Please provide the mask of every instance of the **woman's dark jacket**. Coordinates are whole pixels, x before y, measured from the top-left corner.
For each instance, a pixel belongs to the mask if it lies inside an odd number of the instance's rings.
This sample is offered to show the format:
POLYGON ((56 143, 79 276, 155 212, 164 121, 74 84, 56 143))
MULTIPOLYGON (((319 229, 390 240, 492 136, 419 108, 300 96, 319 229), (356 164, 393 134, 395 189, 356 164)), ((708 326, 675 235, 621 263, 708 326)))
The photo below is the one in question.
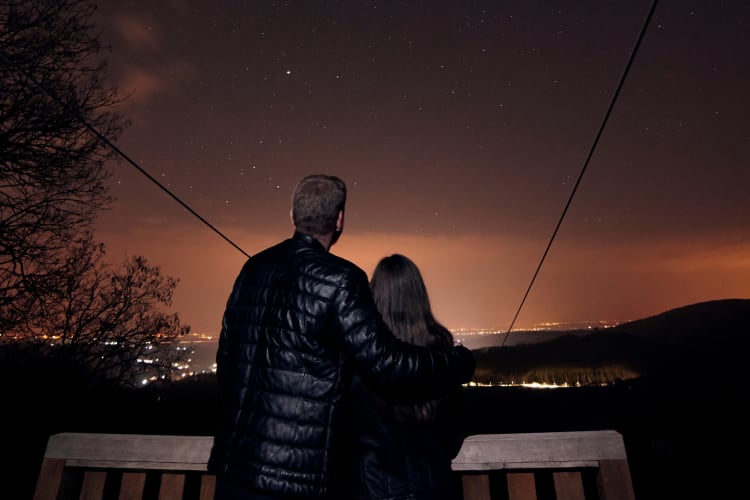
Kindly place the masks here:
POLYGON ((354 264, 330 253, 313 237, 296 232, 294 236, 248 259, 235 282, 224 313, 217 355, 217 375, 220 393, 220 412, 208 469, 219 478, 250 490, 287 497, 340 498, 350 469, 349 426, 351 422, 350 385, 354 374, 375 389, 406 397, 442 395, 470 380, 475 366, 471 352, 463 347, 438 349, 418 347, 399 341, 387 330, 373 302, 366 274, 354 264))
POLYGON ((353 409, 352 493, 347 498, 354 500, 456 500, 462 497, 459 477, 451 470, 451 461, 459 451, 463 440, 464 421, 462 388, 457 388, 445 397, 428 403, 429 411, 418 416, 417 405, 388 401, 387 395, 378 395, 355 378, 352 389, 354 400, 353 409))

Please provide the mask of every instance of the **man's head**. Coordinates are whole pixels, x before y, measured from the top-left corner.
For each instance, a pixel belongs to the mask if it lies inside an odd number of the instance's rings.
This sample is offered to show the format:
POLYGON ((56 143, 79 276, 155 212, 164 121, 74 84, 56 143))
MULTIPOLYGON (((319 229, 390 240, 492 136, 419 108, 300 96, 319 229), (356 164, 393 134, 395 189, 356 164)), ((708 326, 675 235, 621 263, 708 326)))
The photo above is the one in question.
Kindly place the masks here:
POLYGON ((292 200, 292 221, 297 231, 317 237, 332 235, 341 231, 343 227, 343 213, 345 206, 347 192, 345 183, 338 177, 320 174, 305 176, 296 186, 292 200))

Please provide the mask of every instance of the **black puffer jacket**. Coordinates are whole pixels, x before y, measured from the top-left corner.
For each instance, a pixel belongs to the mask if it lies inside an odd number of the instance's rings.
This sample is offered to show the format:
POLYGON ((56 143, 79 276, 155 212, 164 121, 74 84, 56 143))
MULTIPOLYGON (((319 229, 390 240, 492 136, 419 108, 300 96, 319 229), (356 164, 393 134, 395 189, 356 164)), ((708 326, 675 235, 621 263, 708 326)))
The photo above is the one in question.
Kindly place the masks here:
POLYGON ((249 259, 237 278, 224 315, 217 356, 217 373, 221 397, 220 415, 208 469, 222 478, 251 490, 293 497, 341 498, 346 485, 350 449, 348 445, 350 418, 348 388, 354 372, 368 385, 397 397, 432 396, 443 394, 470 380, 475 366, 471 352, 464 348, 427 349, 401 342, 386 330, 372 299, 366 275, 359 267, 330 253, 312 237, 299 233, 249 259))
MULTIPOLYGON (((451 462, 459 451, 463 441, 465 424, 464 417, 463 387, 459 387, 445 397, 427 402, 412 402, 405 404, 393 404, 387 400, 387 395, 378 395, 362 384, 356 376, 352 385, 353 404, 352 439, 353 450, 351 463, 352 477, 352 493, 347 497, 351 500, 455 500, 461 498, 460 477, 452 471, 451 462)), ((432 342, 448 346, 454 342, 449 331, 440 325, 432 325, 432 342)))
POLYGON ((355 379, 353 386, 354 403, 353 408, 353 423, 352 493, 345 498, 360 500, 455 500, 461 498, 460 477, 451 469, 451 461, 459 451, 463 440, 463 395, 460 388, 439 401, 430 420, 405 419, 395 411, 393 406, 364 387, 355 379))

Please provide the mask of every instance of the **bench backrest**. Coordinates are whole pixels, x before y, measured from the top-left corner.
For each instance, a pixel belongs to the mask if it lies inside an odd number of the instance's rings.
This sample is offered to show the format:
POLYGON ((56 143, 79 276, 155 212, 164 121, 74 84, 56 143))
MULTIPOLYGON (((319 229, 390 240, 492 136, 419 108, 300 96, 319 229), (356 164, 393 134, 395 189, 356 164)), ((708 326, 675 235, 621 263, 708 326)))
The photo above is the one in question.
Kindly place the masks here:
MULTIPOLYGON (((36 486, 34 500, 52 500, 77 499, 98 500, 109 498, 124 500, 154 498, 161 500, 181 500, 186 497, 213 500, 215 478, 206 472, 206 464, 212 442, 211 436, 142 435, 125 434, 64 433, 50 436, 36 486)), ((554 490, 556 500, 585 500, 592 496, 604 500, 635 500, 622 436, 614 431, 571 432, 475 435, 467 437, 459 453, 453 461, 453 468, 462 478, 464 500, 491 500, 491 493, 496 484, 501 484, 510 500, 536 500, 538 490, 547 481, 554 490), (592 488, 596 489, 594 495, 586 494, 592 488)))

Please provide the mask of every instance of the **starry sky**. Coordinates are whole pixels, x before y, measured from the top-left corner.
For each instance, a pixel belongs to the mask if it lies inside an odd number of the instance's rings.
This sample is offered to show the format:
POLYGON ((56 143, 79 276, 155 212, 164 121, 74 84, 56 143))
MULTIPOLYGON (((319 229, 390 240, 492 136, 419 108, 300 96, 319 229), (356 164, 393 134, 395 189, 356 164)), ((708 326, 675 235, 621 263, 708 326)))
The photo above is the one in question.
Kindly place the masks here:
POLYGON ((291 235, 290 200, 295 183, 306 173, 331 173, 346 180, 349 190, 344 235, 331 251, 356 263, 369 275, 380 257, 397 252, 411 257, 423 271, 436 318, 450 328, 508 328, 520 307, 514 329, 549 323, 624 322, 704 300, 750 297, 750 64, 750 1, 662 0, 657 3, 616 100, 615 95, 653 1, 545 0, 463 1, 251 1, 145 0, 102 2, 96 19, 104 41, 110 45, 111 81, 126 99, 118 108, 132 123, 115 144, 159 183, 217 229, 209 227, 128 162, 112 163, 114 206, 99 218, 95 234, 114 263, 138 254, 179 280, 172 309, 196 332, 217 334, 226 298, 245 257, 291 235), (541 261, 542 265, 525 301, 524 296, 541 261))

